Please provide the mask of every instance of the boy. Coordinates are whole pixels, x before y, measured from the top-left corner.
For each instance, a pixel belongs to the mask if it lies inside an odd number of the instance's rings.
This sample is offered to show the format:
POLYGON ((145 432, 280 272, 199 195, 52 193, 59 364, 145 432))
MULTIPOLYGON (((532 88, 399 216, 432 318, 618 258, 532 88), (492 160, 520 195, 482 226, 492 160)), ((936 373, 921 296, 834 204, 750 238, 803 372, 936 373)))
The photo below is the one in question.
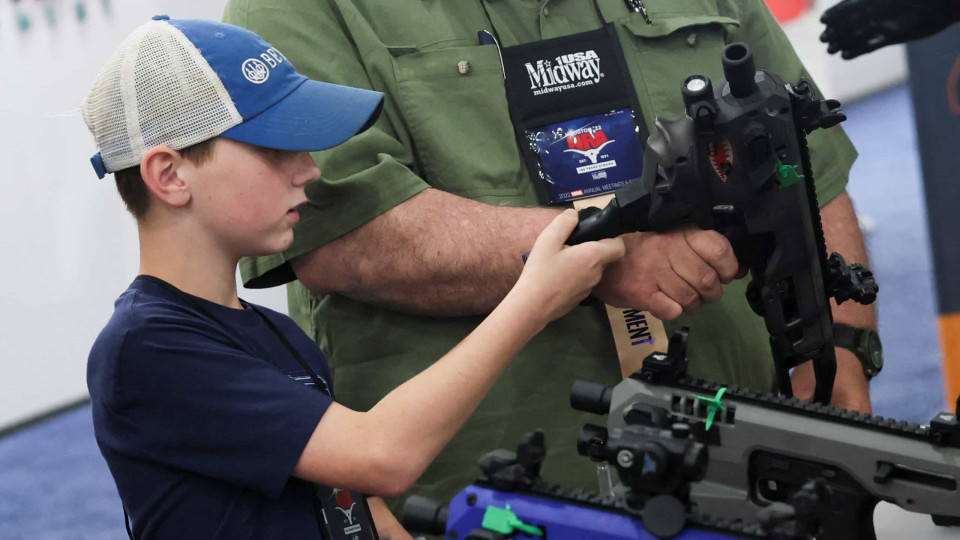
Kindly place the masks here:
POLYGON ((623 256, 623 242, 612 239, 565 248, 563 243, 578 221, 572 210, 561 215, 542 233, 516 286, 473 334, 421 374, 399 386, 368 412, 352 411, 334 402, 328 367, 321 352, 288 317, 238 299, 235 282, 236 264, 241 257, 279 252, 291 244, 305 185, 321 174, 308 153, 337 145, 376 122, 383 97, 378 93, 316 82, 299 75, 282 54, 251 32, 228 24, 156 17, 126 39, 97 78, 81 109, 100 151, 92 160, 99 177, 114 171, 121 196, 137 220, 140 242, 140 274, 117 301, 114 315, 96 340, 89 358, 88 377, 97 440, 114 477, 135 539, 289 538, 373 538, 371 511, 382 536, 409 538, 377 497, 367 503, 359 493, 398 495, 411 485, 476 407, 508 363, 534 334, 582 300, 599 280, 605 266, 623 256))

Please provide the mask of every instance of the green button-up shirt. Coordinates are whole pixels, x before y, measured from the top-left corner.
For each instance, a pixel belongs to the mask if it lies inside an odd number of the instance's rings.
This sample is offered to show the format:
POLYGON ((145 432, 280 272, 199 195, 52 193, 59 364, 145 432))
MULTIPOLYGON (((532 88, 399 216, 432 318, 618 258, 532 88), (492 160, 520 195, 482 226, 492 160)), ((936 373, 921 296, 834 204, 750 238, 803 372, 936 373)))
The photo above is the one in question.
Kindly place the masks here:
MULTIPOLYGON (((378 90, 386 94, 384 113, 375 127, 337 148, 315 154, 324 178, 308 187, 309 205, 303 212, 293 245, 283 254, 242 261, 241 270, 248 285, 267 286, 293 279, 287 262, 351 231, 430 186, 493 205, 536 206, 536 193, 517 149, 509 117, 497 47, 478 45, 477 31, 494 27, 505 46, 598 29, 601 23, 591 0, 485 0, 489 20, 477 0, 229 0, 224 20, 253 29, 285 54, 304 75, 317 80, 378 90), (458 67, 466 60, 471 69, 464 75, 458 67)), ((416 491, 437 498, 449 497, 479 475, 474 461, 487 450, 515 447, 524 432, 540 427, 546 430, 549 452, 542 474, 549 480, 596 489, 593 463, 575 454, 576 437, 583 423, 603 421, 568 409, 568 391, 577 377, 613 384, 621 378, 611 333, 602 307, 581 307, 547 327, 513 363, 473 417, 423 477, 416 491)), ((627 10, 622 0, 597 0, 605 20, 614 23, 648 128, 656 116, 673 116, 683 111, 679 87, 685 76, 699 72, 718 82, 723 78, 720 56, 724 44, 740 40, 751 45, 757 67, 777 73, 787 82, 808 76, 778 25, 761 0, 645 0, 652 25, 627 10)), ((338 295, 314 296, 296 281, 288 286, 291 316, 320 344, 331 362, 338 398, 348 406, 364 410, 451 349, 478 323, 479 318, 432 318, 402 314, 338 295)), ((723 300, 667 325, 668 332, 683 325, 691 327, 690 372, 718 381, 769 390, 774 387, 773 365, 763 320, 752 313, 744 299, 745 281, 726 285, 723 300)), ((840 127, 815 132, 809 138, 819 200, 823 204, 842 192, 856 152, 840 127)))

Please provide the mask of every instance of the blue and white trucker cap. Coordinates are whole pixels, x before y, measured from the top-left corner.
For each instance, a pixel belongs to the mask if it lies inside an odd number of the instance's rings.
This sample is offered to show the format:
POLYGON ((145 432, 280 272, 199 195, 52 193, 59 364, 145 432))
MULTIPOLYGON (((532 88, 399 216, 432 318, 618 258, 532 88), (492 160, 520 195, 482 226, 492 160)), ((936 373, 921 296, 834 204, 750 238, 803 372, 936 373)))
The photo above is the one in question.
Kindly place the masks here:
POLYGON ((202 20, 172 20, 160 14, 127 36, 97 77, 81 108, 85 122, 94 136, 99 152, 90 159, 99 177, 137 165, 150 148, 163 145, 178 150, 218 136, 268 148, 296 151, 315 151, 333 147, 374 124, 383 105, 382 93, 315 81, 299 74, 282 53, 252 32, 234 25, 202 20))

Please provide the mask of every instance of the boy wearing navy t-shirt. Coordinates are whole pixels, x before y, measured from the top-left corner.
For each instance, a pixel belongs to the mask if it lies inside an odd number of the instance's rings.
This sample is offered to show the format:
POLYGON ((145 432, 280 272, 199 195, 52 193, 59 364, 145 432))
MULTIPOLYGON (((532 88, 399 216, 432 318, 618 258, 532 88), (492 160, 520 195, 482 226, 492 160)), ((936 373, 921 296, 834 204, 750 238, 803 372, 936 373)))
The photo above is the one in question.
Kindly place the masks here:
POLYGON ((398 495, 411 485, 472 412, 513 357, 534 334, 585 297, 600 278, 605 266, 623 256, 623 242, 611 239, 568 248, 562 244, 578 221, 572 210, 560 215, 541 235, 516 286, 482 324, 456 348, 366 412, 352 411, 334 402, 328 365, 314 343, 286 316, 238 299, 234 277, 239 258, 281 252, 291 243, 299 205, 306 201, 303 187, 321 174, 308 152, 333 147, 376 122, 383 98, 379 93, 311 81, 296 72, 283 55, 253 33, 229 24, 158 17, 136 30, 120 45, 96 80, 81 109, 100 151, 92 160, 99 177, 114 172, 121 196, 138 223, 141 273, 115 303, 115 312, 89 354, 88 377, 97 440, 115 479, 134 539, 375 538, 373 520, 382 537, 409 538, 379 499, 359 494, 398 495))

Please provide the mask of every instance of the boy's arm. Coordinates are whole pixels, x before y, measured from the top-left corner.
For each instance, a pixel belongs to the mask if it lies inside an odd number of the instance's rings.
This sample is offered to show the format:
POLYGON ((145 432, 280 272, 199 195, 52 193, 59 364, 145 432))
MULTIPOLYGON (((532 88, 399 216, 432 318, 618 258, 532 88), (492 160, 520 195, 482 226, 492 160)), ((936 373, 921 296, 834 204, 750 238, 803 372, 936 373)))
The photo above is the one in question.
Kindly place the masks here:
POLYGON ((550 321, 562 315, 587 296, 600 279, 607 264, 624 257, 623 240, 613 239, 567 247, 563 243, 577 223, 577 213, 568 210, 548 226, 535 244, 528 262, 517 284, 477 329, 452 350, 423 372, 392 391, 368 412, 356 412, 334 402, 318 424, 294 470, 294 476, 322 484, 341 486, 376 495, 396 496, 408 489, 477 407, 504 369, 530 339, 550 321))

